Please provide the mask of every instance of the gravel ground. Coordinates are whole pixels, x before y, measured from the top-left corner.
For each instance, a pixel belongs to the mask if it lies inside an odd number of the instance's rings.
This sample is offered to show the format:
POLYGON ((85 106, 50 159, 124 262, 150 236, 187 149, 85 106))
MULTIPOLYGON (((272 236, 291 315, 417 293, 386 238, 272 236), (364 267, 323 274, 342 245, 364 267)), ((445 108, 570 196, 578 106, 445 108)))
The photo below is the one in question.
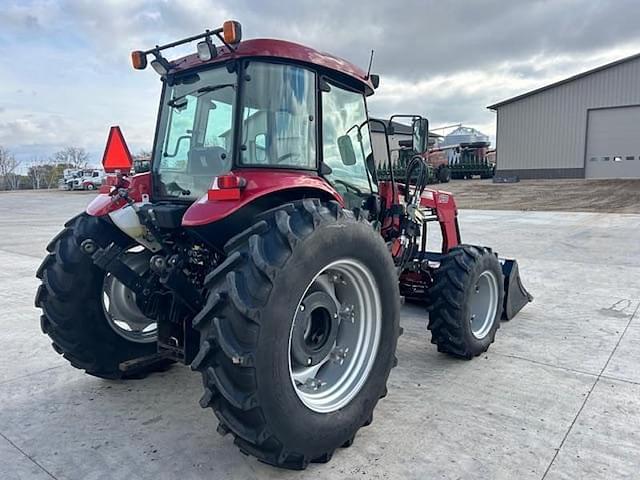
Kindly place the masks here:
POLYGON ((495 184, 490 180, 454 180, 447 184, 436 185, 432 188, 440 188, 454 193, 459 207, 465 209, 526 210, 624 213, 640 213, 640 179, 620 180, 526 180, 513 184, 495 184))

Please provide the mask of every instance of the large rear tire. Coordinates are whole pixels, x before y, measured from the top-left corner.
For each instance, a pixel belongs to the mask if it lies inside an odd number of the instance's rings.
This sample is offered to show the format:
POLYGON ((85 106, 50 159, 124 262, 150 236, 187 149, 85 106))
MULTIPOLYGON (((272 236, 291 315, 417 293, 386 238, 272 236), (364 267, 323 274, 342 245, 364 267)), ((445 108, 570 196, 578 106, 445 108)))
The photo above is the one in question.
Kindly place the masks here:
POLYGON ((439 351, 461 358, 470 359, 486 351, 494 340, 496 332, 500 325, 504 298, 502 269, 497 257, 489 248, 466 245, 461 245, 450 250, 443 258, 440 267, 435 271, 434 284, 429 291, 430 308, 428 328, 432 334, 431 343, 436 344, 439 351))
POLYGON ((304 200, 269 212, 255 225, 230 240, 225 247, 228 257, 205 281, 208 294, 206 306, 193 320, 201 335, 201 349, 191 366, 202 373, 205 393, 200 402, 202 408, 211 407, 220 421, 218 432, 232 433, 240 450, 274 466, 302 470, 311 462, 327 462, 337 447, 350 445, 357 431, 371 422, 373 411, 379 399, 385 395, 387 378, 396 361, 395 352, 399 330, 399 292, 393 262, 383 241, 364 220, 360 220, 334 202, 325 205, 316 200, 304 200))
MULTIPOLYGON (((53 348, 75 367, 91 375, 108 379, 139 378, 153 371, 166 369, 171 362, 163 360, 124 372, 118 368, 122 362, 155 354, 158 346, 148 335, 135 336, 125 330, 118 333, 116 326, 110 322, 103 298, 105 284, 114 285, 113 281, 80 250, 80 243, 88 238, 107 243, 113 240, 124 245, 130 241, 116 229, 102 219, 81 214, 67 223, 64 230, 57 235, 46 248, 49 252, 35 275, 42 280, 35 299, 36 307, 42 308, 41 329, 51 338, 53 348)), ((118 291, 124 296, 131 295, 116 285, 114 291, 118 291)))

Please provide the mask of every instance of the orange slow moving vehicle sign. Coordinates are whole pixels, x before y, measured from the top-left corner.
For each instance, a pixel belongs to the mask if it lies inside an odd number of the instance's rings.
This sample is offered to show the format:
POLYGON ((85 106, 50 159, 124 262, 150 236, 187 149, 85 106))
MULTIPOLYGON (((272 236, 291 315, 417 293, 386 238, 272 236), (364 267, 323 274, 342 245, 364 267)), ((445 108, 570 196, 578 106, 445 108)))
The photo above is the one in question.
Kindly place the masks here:
POLYGON ((132 166, 132 158, 119 126, 111 126, 106 146, 103 157, 102 164, 105 172, 111 173, 120 170, 124 173, 128 174, 132 166))

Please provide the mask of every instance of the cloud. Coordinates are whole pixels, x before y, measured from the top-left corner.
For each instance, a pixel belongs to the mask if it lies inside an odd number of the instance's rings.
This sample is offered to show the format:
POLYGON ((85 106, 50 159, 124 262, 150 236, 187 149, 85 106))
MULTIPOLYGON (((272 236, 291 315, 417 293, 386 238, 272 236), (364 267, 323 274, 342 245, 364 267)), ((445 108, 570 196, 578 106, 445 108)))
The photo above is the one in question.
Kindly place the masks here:
POLYGON ((74 122, 62 115, 23 114, 19 116, 17 112, 13 112, 10 120, 0 121, 0 145, 15 145, 28 152, 30 146, 43 145, 49 145, 56 149, 60 149, 67 145, 73 145, 92 148, 91 143, 87 137, 77 137, 74 122))
MULTIPOLYGON (((636 25, 640 7, 637 1, 597 2, 590 0, 545 1, 541 0, 426 1, 422 0, 349 2, 334 0, 317 1, 191 0, 187 2, 139 0, 5 0, 0 16, 0 54, 8 68, 0 69, 0 142, 16 151, 27 152, 29 145, 58 145, 68 142, 79 143, 96 152, 103 147, 108 125, 121 124, 129 142, 139 148, 148 148, 152 142, 159 89, 158 79, 151 71, 137 72, 130 70, 128 52, 173 40, 220 25, 228 17, 242 21, 245 37, 273 37, 290 39, 344 57, 365 68, 371 49, 375 49, 374 72, 382 74, 381 89, 368 101, 372 112, 383 117, 398 112, 416 112, 430 117, 432 126, 462 122, 494 134, 494 114, 486 110, 487 105, 562 78, 640 51, 640 30, 636 25)), ((193 51, 193 46, 177 49, 173 56, 193 51)))
POLYGON ((43 125, 28 118, 21 118, 9 121, 0 124, 0 142, 7 143, 11 140, 11 141, 23 144, 28 144, 34 137, 39 136, 44 133, 43 125))

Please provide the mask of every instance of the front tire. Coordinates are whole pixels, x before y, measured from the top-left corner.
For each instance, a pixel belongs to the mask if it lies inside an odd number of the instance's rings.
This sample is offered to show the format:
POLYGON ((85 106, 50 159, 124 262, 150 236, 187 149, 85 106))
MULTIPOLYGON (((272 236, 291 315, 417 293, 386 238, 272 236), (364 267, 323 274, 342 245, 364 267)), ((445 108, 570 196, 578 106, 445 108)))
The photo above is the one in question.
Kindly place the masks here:
POLYGON ((89 237, 107 243, 111 240, 124 244, 130 242, 121 233, 102 219, 82 214, 67 222, 65 229, 56 236, 47 247, 49 253, 35 275, 43 281, 36 294, 35 305, 42 309, 41 330, 51 338, 53 348, 75 367, 91 375, 108 379, 139 378, 153 371, 166 369, 171 362, 163 360, 125 372, 121 371, 119 367, 122 362, 154 354, 157 350, 156 343, 146 338, 142 341, 133 341, 118 333, 109 322, 103 303, 105 272, 94 265, 90 258, 80 250, 80 243, 89 237))
POLYGON ((212 407, 220 421, 219 433, 231 432, 240 450, 274 466, 304 470, 310 461, 327 462, 337 447, 350 445, 357 431, 372 421, 372 413, 379 399, 386 394, 386 381, 395 361, 395 352, 399 330, 399 291, 393 263, 384 243, 367 222, 360 220, 334 202, 325 205, 316 200, 304 200, 269 212, 255 225, 232 239, 226 244, 227 260, 207 277, 205 284, 209 291, 206 306, 194 319, 194 325, 200 332, 203 343, 191 367, 202 373, 205 393, 200 402, 202 407, 212 407), (346 352, 337 348, 348 335, 340 336, 344 326, 361 332, 362 341, 346 352), (352 294, 353 305, 347 305, 347 292, 361 291, 362 297, 352 294))
POLYGON ((470 359, 486 351, 494 340, 496 332, 500 325, 504 298, 502 269, 496 255, 489 248, 466 245, 461 245, 451 249, 443 258, 434 276, 434 284, 429 291, 429 297, 431 301, 428 328, 432 334, 431 343, 436 344, 439 351, 459 358, 470 359))

